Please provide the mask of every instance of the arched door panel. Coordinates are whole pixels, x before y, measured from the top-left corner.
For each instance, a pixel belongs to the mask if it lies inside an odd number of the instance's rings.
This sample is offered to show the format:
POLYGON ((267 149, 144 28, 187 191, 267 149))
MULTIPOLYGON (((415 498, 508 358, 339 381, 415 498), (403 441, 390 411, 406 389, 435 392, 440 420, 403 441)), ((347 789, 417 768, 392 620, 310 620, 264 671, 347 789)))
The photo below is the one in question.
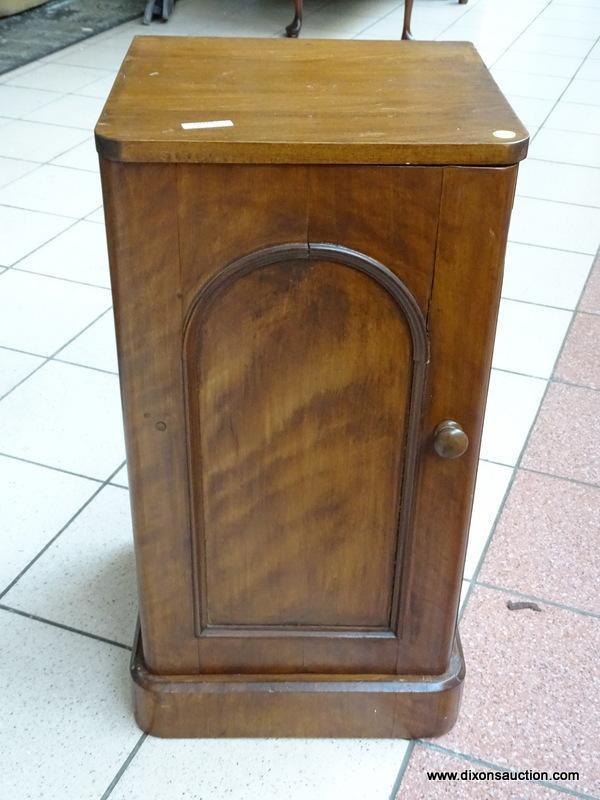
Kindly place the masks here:
POLYGON ((335 247, 292 245, 263 250, 226 267, 201 291, 187 322, 184 353, 194 551, 196 627, 199 638, 211 637, 211 647, 219 649, 214 638, 280 638, 305 636, 304 649, 323 636, 394 636, 400 592, 396 565, 404 542, 416 453, 410 443, 417 431, 426 348, 424 322, 409 292, 385 267, 359 253, 335 247))

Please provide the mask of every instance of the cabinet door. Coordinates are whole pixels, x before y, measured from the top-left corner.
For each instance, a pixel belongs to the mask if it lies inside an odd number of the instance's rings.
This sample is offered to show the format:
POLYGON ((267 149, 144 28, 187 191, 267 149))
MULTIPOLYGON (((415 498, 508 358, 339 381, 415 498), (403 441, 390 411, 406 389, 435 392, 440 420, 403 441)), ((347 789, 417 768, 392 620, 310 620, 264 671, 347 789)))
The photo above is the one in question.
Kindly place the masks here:
POLYGON ((395 672, 398 656, 397 630, 404 545, 410 525, 428 345, 425 315, 432 280, 441 170, 370 168, 183 168, 180 175, 186 317, 183 353, 193 557, 195 626, 201 671, 270 672, 395 672))
POLYGON ((137 556, 144 659, 155 673, 234 672, 440 673, 445 669, 451 645, 489 369, 504 246, 516 170, 491 169, 190 165, 124 165, 102 164, 137 556), (458 419, 472 440, 467 455, 453 462, 439 458, 432 448, 432 431, 442 419, 458 419))

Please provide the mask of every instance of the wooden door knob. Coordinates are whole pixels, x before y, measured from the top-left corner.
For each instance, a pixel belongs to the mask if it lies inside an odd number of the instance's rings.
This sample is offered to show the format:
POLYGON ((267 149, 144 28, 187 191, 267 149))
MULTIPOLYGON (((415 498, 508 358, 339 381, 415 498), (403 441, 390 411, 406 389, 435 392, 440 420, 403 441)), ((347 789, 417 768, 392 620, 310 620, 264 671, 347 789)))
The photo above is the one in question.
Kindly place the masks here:
POLYGON ((460 424, 452 420, 445 420, 438 425, 434 432, 434 448, 436 452, 440 457, 450 459, 458 458, 464 454, 468 448, 469 444, 469 440, 467 435, 460 425, 460 424))

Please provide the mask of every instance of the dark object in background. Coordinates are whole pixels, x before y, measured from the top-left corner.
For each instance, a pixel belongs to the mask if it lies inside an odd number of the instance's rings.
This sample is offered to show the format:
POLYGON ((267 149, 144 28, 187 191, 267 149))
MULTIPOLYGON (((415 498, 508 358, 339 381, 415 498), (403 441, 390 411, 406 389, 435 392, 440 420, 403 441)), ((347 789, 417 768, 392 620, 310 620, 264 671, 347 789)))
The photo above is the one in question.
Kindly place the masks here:
POLYGON ((45 4, 16 15, 0 19, 0 74, 12 70, 109 29, 140 16, 142 8, 141 0, 52 0, 45 4))
MULTIPOLYGON (((294 0, 294 16, 293 20, 286 28, 286 35, 291 38, 297 38, 301 30, 303 18, 303 0, 294 0)), ((411 19, 414 0, 405 0, 403 28, 401 39, 405 40, 412 39, 411 26, 411 19)), ((466 4, 469 0, 457 0, 461 4, 466 4)), ((386 37, 380 37, 383 39, 386 37)))

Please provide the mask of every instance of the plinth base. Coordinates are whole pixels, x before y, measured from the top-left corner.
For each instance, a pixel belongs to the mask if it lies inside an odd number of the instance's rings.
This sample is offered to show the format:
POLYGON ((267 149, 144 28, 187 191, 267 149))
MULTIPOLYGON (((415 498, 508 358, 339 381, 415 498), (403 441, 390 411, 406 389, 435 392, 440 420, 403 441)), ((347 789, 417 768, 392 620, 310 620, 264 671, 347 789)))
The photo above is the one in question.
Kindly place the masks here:
POLYGON ((457 716, 465 671, 463 654, 457 632, 448 670, 439 676, 405 675, 310 675, 306 674, 264 675, 154 675, 145 668, 141 636, 138 632, 131 661, 131 670, 135 691, 135 716, 140 728, 154 736, 175 738, 250 737, 279 737, 416 738, 442 735, 452 727, 457 716))

